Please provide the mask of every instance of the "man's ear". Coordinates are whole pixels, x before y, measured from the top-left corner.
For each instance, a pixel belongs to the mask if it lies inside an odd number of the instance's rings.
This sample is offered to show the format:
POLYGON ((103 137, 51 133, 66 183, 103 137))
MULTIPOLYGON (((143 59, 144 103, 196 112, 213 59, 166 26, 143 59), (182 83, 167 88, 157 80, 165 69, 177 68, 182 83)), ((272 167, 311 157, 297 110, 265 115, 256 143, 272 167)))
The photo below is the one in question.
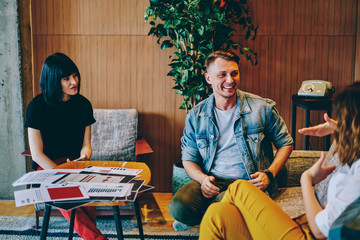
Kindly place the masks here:
POLYGON ((211 85, 211 79, 210 75, 206 72, 204 76, 205 76, 205 79, 207 83, 211 85))

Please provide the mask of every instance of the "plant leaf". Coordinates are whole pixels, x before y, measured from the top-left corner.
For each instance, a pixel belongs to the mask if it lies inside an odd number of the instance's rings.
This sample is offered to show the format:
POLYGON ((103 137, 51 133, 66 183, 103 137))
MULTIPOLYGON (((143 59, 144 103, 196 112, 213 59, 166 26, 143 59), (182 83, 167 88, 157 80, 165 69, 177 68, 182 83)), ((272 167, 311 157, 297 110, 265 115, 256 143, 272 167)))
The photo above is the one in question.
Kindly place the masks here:
POLYGON ((161 49, 164 50, 164 49, 172 47, 173 45, 170 40, 166 40, 164 41, 163 41, 161 45, 161 49))

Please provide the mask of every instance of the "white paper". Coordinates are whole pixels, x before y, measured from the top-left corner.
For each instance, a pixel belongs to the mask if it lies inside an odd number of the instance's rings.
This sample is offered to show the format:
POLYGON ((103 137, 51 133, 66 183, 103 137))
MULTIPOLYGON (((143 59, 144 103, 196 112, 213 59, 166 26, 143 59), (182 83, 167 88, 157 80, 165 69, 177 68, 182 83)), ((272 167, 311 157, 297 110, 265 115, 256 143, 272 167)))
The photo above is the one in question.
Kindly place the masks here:
MULTIPOLYGON (((62 191, 67 191, 67 187, 54 187, 44 188, 46 187, 28 189, 24 190, 16 191, 14 193, 16 207, 32 204, 39 203, 54 201, 71 200, 88 199, 89 197, 85 189, 81 186, 76 186, 80 193, 80 197, 79 194, 75 194, 78 195, 76 197, 72 196, 73 197, 66 196, 65 198, 61 198, 61 194, 56 196, 50 194, 49 192, 58 190, 58 189, 62 191)), ((74 189, 75 186, 70 186, 74 189)))
POLYGON ((84 169, 87 171, 97 173, 107 174, 126 175, 130 175, 134 176, 139 175, 142 171, 142 169, 133 169, 118 167, 104 167, 90 166, 84 169))
POLYGON ((23 185, 32 184, 51 183, 59 179, 64 176, 65 173, 70 173, 79 172, 79 168, 74 171, 73 169, 49 169, 45 170, 35 171, 27 173, 20 178, 18 179, 12 184, 14 187, 23 185))
POLYGON ((125 197, 129 195, 131 191, 133 184, 123 183, 119 184, 82 184, 87 193, 90 197, 125 197))
POLYGON ((140 193, 154 189, 154 186, 146 185, 142 185, 138 191, 138 193, 140 193))
POLYGON ((105 183, 103 184, 112 183, 121 183, 121 182, 124 177, 120 176, 111 176, 95 174, 69 174, 63 178, 58 181, 55 182, 55 184, 59 184, 76 183, 105 183))

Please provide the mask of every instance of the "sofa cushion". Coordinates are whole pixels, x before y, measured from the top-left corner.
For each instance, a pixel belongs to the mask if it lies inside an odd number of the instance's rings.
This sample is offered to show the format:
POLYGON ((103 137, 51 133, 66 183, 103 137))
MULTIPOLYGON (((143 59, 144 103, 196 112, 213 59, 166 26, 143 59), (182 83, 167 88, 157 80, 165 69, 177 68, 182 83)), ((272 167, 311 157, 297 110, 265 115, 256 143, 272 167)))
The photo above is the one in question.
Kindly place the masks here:
POLYGON ((360 239, 360 198, 356 200, 347 207, 344 211, 335 221, 331 226, 329 234, 329 240, 344 239, 349 239, 347 240, 354 239, 360 239))
MULTIPOLYGON (((327 196, 327 192, 328 186, 330 179, 332 176, 337 170, 336 168, 329 176, 318 184, 315 185, 315 193, 318 200, 321 205, 323 205, 326 200, 327 196)), ((338 155, 336 154, 334 154, 335 146, 336 144, 334 140, 328 152, 322 165, 323 166, 333 166, 331 165, 339 166, 340 162, 339 164, 338 155)))
POLYGON ((136 157, 135 152, 137 132, 138 116, 136 109, 94 109, 94 116, 96 120, 91 129, 92 129, 91 143, 93 152, 91 159, 94 160, 105 160, 128 161, 136 161, 136 157))
POLYGON ((321 152, 321 151, 298 150, 294 150, 289 157, 289 158, 285 165, 287 170, 286 177, 281 176, 280 179, 277 176, 279 187, 289 187, 300 186, 300 179, 301 175, 305 170, 309 168, 319 159, 321 152))
POLYGON ((292 218, 296 218, 305 213, 302 195, 301 188, 302 187, 290 187, 286 188, 281 188, 280 187, 279 192, 278 196, 273 200, 292 218))

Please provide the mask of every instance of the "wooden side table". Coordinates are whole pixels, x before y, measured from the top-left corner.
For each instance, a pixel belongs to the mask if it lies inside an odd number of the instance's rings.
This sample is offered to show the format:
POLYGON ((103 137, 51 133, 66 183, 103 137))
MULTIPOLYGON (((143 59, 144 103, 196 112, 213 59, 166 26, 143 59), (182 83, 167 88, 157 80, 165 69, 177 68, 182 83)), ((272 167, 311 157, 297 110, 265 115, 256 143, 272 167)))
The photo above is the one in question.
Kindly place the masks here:
MULTIPOLYGON (((297 96, 299 95, 296 94, 292 95, 292 125, 291 134, 294 141, 294 145, 295 147, 296 137, 296 113, 297 107, 301 107, 301 108, 305 109, 306 114, 305 115, 305 127, 309 127, 310 125, 310 111, 313 110, 326 110, 329 117, 331 117, 332 107, 332 103, 334 99, 333 95, 328 97, 308 98, 310 97, 297 96)), ((309 136, 305 136, 304 148, 305 150, 309 150, 309 136)), ((330 146, 330 135, 326 136, 326 150, 329 150, 330 146)))

